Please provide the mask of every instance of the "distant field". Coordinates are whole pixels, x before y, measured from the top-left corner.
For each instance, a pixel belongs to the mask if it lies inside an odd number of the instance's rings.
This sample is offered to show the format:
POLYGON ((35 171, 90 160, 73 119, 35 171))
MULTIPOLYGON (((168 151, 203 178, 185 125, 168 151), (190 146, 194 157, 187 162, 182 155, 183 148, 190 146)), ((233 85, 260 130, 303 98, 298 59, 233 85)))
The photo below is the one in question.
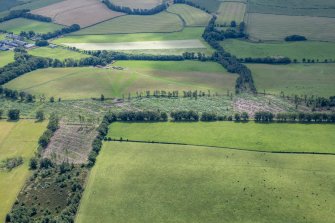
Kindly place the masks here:
POLYGON ((281 66, 251 64, 247 66, 252 70, 253 77, 258 91, 263 92, 264 88, 269 93, 273 93, 279 95, 282 90, 287 95, 312 95, 329 97, 330 96, 335 96, 335 90, 334 86, 335 80, 335 64, 316 64, 312 65, 296 64, 281 66))
POLYGON ((24 164, 14 169, 9 172, 0 170, 0 221, 3 222, 5 218, 5 216, 10 210, 16 199, 16 198, 29 174, 28 168, 29 160, 33 155, 36 149, 38 139, 44 130, 46 123, 35 123, 34 121, 30 121, 10 122, 0 121, 0 162, 6 159, 21 156, 24 160, 24 164))
POLYGON ((4 52, 0 52, 0 67, 2 67, 12 62, 14 62, 14 52, 10 51, 6 51, 4 52))
POLYGON ((70 58, 74 59, 76 59, 74 60, 83 58, 88 57, 88 55, 81 53, 76 52, 69 50, 64 49, 60 47, 54 48, 53 49, 48 47, 39 47, 41 48, 36 48, 27 52, 29 52, 29 54, 36 56, 45 57, 62 60, 70 58))
POLYGON ((287 36, 296 34, 305 36, 306 38, 310 40, 331 41, 335 41, 335 32, 331 32, 330 30, 335 30, 335 18, 318 17, 300 16, 296 16, 276 15, 266 14, 250 13, 248 16, 248 32, 251 39, 258 40, 283 40, 287 36))
POLYGON ((218 10, 220 5, 220 1, 214 0, 189 0, 189 1, 194 3, 199 6, 203 9, 213 13, 217 11, 218 10))
POLYGON ((162 3, 162 0, 135 0, 137 1, 131 0, 109 0, 113 3, 117 5, 131 8, 136 9, 149 9, 153 8, 162 3))
POLYGON ((168 9, 169 12, 175 13, 181 16, 184 20, 186 24, 186 26, 206 26, 211 18, 211 15, 208 14, 202 10, 190 6, 185 4, 175 4, 171 6, 168 9))
POLYGON ((183 29, 183 25, 181 19, 176 15, 169 13, 165 12, 161 12, 161 13, 149 16, 129 15, 119 17, 81 30, 71 35, 81 35, 104 34, 131 33, 161 32, 174 32, 179 31, 183 29))
POLYGON ((260 124, 252 122, 247 123, 219 122, 206 123, 202 122, 192 123, 185 122, 181 123, 168 122, 164 123, 121 123, 117 122, 110 126, 109 136, 115 139, 123 139, 147 141, 183 143, 193 145, 228 147, 251 150, 272 151, 305 152, 324 152, 335 153, 335 138, 331 136, 335 130, 335 125, 317 124, 312 125, 308 124, 284 124, 280 123, 266 124, 260 124))
POLYGON ((307 155, 268 154, 201 147, 109 142, 104 144, 96 164, 92 170, 82 199, 76 221, 77 223, 104 222, 116 223, 123 222, 141 223, 146 222, 159 222, 163 223, 178 222, 190 222, 199 223, 206 222, 263 223, 270 222, 274 223, 293 222, 297 223, 308 222, 332 223, 335 216, 333 209, 335 199, 333 188, 335 181, 334 174, 335 168, 333 164, 335 160, 333 156, 307 155))
POLYGON ((12 32, 18 34, 22 31, 33 31, 37 33, 45 33, 52 32, 59 29, 63 28, 63 26, 51 23, 41 22, 34 20, 27 19, 21 18, 16 18, 18 19, 14 19, 1 23, 0 24, 0 30, 5 30, 8 32, 12 32))
POLYGON ((217 24, 228 26, 230 25, 231 21, 234 21, 239 24, 239 23, 243 21, 244 19, 246 8, 246 4, 238 2, 222 2, 217 13, 217 24))
POLYGON ((153 41, 176 40, 199 39, 201 39, 204 29, 203 27, 191 27, 187 28, 184 28, 182 31, 170 33, 146 33, 124 34, 98 35, 76 35, 66 36, 53 41, 58 44, 69 43, 111 43, 126 42, 149 41, 153 41))
POLYGON ((292 59, 296 59, 301 62, 303 58, 308 59, 313 59, 316 61, 318 58, 322 63, 326 58, 329 62, 330 59, 335 60, 335 43, 329 42, 306 41, 302 42, 289 42, 259 43, 255 43, 239 40, 229 39, 221 42, 221 44, 225 50, 240 58, 253 57, 253 58, 257 57, 282 56, 288 57, 292 59))
POLYGON ((123 13, 117 12, 112 11, 105 6, 101 1, 97 0, 66 0, 55 4, 34 10, 32 13, 50 17, 57 23, 69 26, 73 24, 78 24, 82 27, 90 26, 95 24, 118 16, 123 15, 123 13))
POLYGON ((291 1, 283 0, 249 0, 249 12, 256 13, 262 13, 292 15, 315 16, 331 17, 335 17, 335 1, 331 0, 289 0, 291 1))
POLYGON ((64 99, 72 99, 98 97, 103 94, 107 97, 122 97, 123 93, 126 97, 131 92, 133 96, 137 91, 156 90, 200 90, 207 91, 209 89, 213 92, 224 93, 228 90, 234 90, 236 75, 227 73, 223 67, 216 63, 205 63, 193 61, 165 62, 143 61, 121 61, 112 65, 124 67, 123 71, 112 70, 93 68, 54 68, 38 70, 27 74, 16 79, 8 83, 6 87, 25 91, 37 95, 45 94, 48 97, 55 96, 64 99))
POLYGON ((159 41, 153 41, 131 42, 109 43, 65 43, 63 44, 70 47, 74 47, 78 49, 85 50, 111 50, 115 51, 134 50, 143 50, 150 49, 148 50, 163 49, 161 50, 168 49, 186 49, 203 48, 207 48, 200 40, 196 39, 192 39, 190 40, 181 40, 159 41))

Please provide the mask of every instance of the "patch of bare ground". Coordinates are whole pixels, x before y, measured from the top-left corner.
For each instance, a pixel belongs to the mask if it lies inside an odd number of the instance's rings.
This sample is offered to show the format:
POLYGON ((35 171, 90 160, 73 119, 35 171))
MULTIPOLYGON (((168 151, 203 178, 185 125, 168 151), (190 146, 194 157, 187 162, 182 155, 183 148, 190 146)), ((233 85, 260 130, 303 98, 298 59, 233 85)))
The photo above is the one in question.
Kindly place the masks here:
POLYGON ((119 12, 115 12, 107 8, 101 1, 97 0, 67 0, 45 7, 33 11, 31 13, 46 16, 52 18, 54 22, 60 24, 69 26, 73 24, 79 24, 82 28, 89 26, 120 16, 125 14, 119 12))
POLYGON ((50 142, 48 146, 43 153, 43 157, 49 158, 57 163, 67 162, 77 164, 81 164, 87 162, 88 155, 91 150, 93 141, 97 134, 96 126, 91 124, 69 124, 61 123, 59 129, 55 133, 50 142))

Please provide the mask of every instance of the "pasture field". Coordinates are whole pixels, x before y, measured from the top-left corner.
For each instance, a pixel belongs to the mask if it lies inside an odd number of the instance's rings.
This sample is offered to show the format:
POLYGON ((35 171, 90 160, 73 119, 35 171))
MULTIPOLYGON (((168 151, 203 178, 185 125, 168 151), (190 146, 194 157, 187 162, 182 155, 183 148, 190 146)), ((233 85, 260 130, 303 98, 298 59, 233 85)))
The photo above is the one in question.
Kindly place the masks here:
POLYGON ((334 156, 278 154, 270 154, 240 151, 233 151, 204 147, 165 145, 109 142, 104 144, 96 164, 91 171, 76 219, 78 223, 98 222, 131 222, 135 223, 146 222, 209 222, 262 223, 271 222, 275 223, 290 222, 302 223, 309 222, 332 223, 335 216, 333 209, 333 205, 335 201, 333 186, 335 182, 334 171, 334 156))
POLYGON ((335 18, 318 17, 300 16, 274 15, 268 14, 248 13, 248 20, 247 31, 250 35, 250 39, 255 40, 284 40, 286 36, 293 35, 301 35, 305 36, 308 40, 327 41, 335 41, 335 32, 330 31, 335 29, 335 18))
POLYGON ((205 63, 193 61, 163 62, 145 61, 119 61, 112 66, 122 66, 124 70, 103 69, 83 67, 84 68, 51 68, 34 71, 15 79, 4 86, 9 88, 26 91, 35 95, 41 95, 59 97, 63 99, 78 99, 95 97, 99 98, 102 93, 107 97, 117 97, 128 96, 128 93, 144 92, 147 90, 200 90, 204 91, 211 90, 212 92, 224 93, 228 90, 233 91, 237 75, 229 74, 223 67, 216 63, 208 62, 205 63))
POLYGON ((189 27, 185 28, 181 31, 169 33, 145 33, 123 34, 97 35, 75 35, 78 33, 73 33, 70 35, 52 41, 57 44, 70 43, 113 43, 126 42, 149 41, 154 41, 177 40, 201 39, 204 29, 203 27, 189 27))
POLYGON ((33 155, 37 146, 38 139, 45 129, 46 123, 36 123, 33 121, 28 121, 10 122, 0 121, 0 162, 8 158, 12 158, 22 156, 24 161, 23 165, 15 168, 10 171, 0 170, 0 221, 4 222, 5 216, 10 210, 27 177, 28 177, 30 173, 28 169, 29 160, 33 155))
POLYGON ((112 11, 105 6, 101 1, 97 0, 66 0, 55 4, 54 4, 41 8, 32 11, 32 13, 50 17, 52 18, 54 22, 65 25, 69 26, 73 24, 78 24, 82 27, 86 27, 123 15, 123 13, 117 12, 112 11))
POLYGON ((27 19, 23 18, 16 18, 18 19, 14 19, 1 23, 0 24, 0 30, 5 30, 8 32, 12 32, 16 34, 18 34, 22 31, 33 31, 37 33, 46 33, 61 29, 63 26, 51 23, 41 22, 34 20, 27 19))
POLYGON ((134 9, 150 9, 155 7, 161 4, 162 2, 162 0, 135 0, 137 1, 131 0, 111 0, 111 2, 115 4, 120 6, 127 7, 134 9))
POLYGON ((180 40, 158 41, 153 41, 131 42, 109 43, 65 43, 64 45, 71 47, 74 47, 78 49, 85 50, 94 50, 92 51, 101 50, 123 51, 125 50, 159 50, 159 49, 163 50, 168 49, 166 50, 173 49, 182 49, 207 48, 200 40, 196 39, 192 39, 190 40, 180 40))
POLYGON ((206 26, 211 18, 211 15, 197 8, 184 4, 174 4, 168 8, 168 11, 179 15, 182 17, 186 24, 186 26, 206 26))
POLYGON ((42 57, 46 57, 56 59, 62 60, 70 58, 72 59, 79 60, 79 59, 88 57, 88 55, 81 53, 69 50, 59 47, 55 48, 45 47, 38 47, 40 48, 36 48, 29 51, 29 54, 36 56, 42 57))
POLYGON ((216 23, 222 25, 226 26, 230 26, 231 21, 236 21, 237 25, 238 24, 244 20, 245 13, 246 9, 246 4, 239 2, 223 2, 222 4, 221 2, 219 9, 217 13, 217 19, 216 23))
POLYGON ((250 57, 254 58, 259 57, 275 57, 280 56, 287 57, 291 59, 296 59, 300 62, 304 59, 316 60, 318 59, 321 63, 325 60, 335 60, 335 43, 331 42, 304 41, 302 42, 271 42, 259 43, 237 40, 231 39, 227 39, 229 40, 222 41, 221 44, 224 48, 227 51, 239 58, 245 58, 250 57))
POLYGON ((335 95, 335 90, 334 86, 335 80, 335 64, 294 64, 282 66, 253 64, 246 65, 251 69, 257 90, 261 92, 265 89, 267 93, 271 93, 279 95, 282 90, 287 95, 312 95, 328 97, 335 95))
POLYGON ((335 153, 335 139, 332 135, 335 130, 335 125, 329 124, 284 124, 280 123, 262 124, 251 122, 246 123, 224 122, 215 122, 207 123, 203 122, 191 123, 184 122, 180 123, 171 122, 159 123, 123 123, 117 122, 110 126, 109 136, 113 139, 120 139, 120 138, 132 140, 179 143, 194 145, 228 147, 232 148, 259 151, 274 151, 297 152, 308 152, 331 153, 335 153))
POLYGON ((12 51, 7 51, 3 52, 0 52, 0 67, 2 67, 12 62, 14 62, 14 52, 12 51))
POLYGON ((256 13, 274 14, 293 15, 312 16, 331 17, 335 17, 335 2, 332 0, 292 0, 288 1, 284 0, 249 0, 249 12, 256 13))
POLYGON ((177 15, 170 13, 163 12, 153 15, 147 16, 131 15, 121 16, 117 18, 103 22, 98 24, 81 30, 75 33, 75 35, 110 34, 139 33, 168 32, 172 32, 181 31, 183 28, 183 24, 181 19, 177 15))
POLYGON ((191 0, 189 1, 199 6, 203 9, 212 13, 216 12, 218 9, 220 5, 220 2, 217 0, 191 0))

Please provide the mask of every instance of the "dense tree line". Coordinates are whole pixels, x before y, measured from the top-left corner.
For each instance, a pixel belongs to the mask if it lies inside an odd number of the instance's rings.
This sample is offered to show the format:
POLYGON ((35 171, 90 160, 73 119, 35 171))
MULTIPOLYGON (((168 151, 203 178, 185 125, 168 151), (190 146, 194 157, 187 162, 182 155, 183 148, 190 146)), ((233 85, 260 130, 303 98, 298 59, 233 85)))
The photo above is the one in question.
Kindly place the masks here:
POLYGON ((116 121, 128 121, 132 122, 136 121, 141 122, 150 122, 167 121, 168 119, 168 115, 166 112, 150 111, 124 111, 116 114, 115 115, 116 121))
POLYGON ((273 57, 257 58, 253 58, 247 57, 249 58, 240 59, 239 58, 240 62, 249 63, 255 63, 272 64, 290 64, 292 60, 286 57, 273 57))
POLYGON ((15 100, 20 100, 22 102, 33 102, 35 100, 34 96, 28 93, 21 91, 14 90, 6 88, 0 85, 0 97, 4 97, 8 99, 15 100))
POLYGON ((24 9, 20 10, 16 10, 10 11, 9 15, 4 17, 0 18, 0 22, 2 22, 17 18, 25 18, 39 21, 46 22, 51 22, 52 20, 51 18, 40 15, 32 14, 28 12, 31 10, 27 9, 24 9))
POLYGON ((310 113, 306 112, 292 113, 280 113, 276 114, 276 115, 270 112, 261 111, 255 113, 254 118, 256 122, 272 122, 276 120, 276 121, 281 122, 300 122, 313 123, 311 122, 318 123, 324 122, 331 123, 335 123, 335 113, 328 113, 316 112, 310 113))
POLYGON ((102 0, 103 3, 110 9, 114 11, 120 12, 132 15, 153 15, 161 12, 167 9, 168 5, 167 4, 163 2, 163 3, 151 9, 133 9, 128 7, 120 6, 114 4, 108 0, 102 0))
POLYGON ((305 41, 308 39, 304 36, 298 35, 289 35, 291 36, 287 36, 285 39, 285 41, 289 41, 287 42, 292 41, 305 41))
POLYGON ((201 5, 198 5, 193 2, 185 0, 174 0, 174 4, 186 4, 188 5, 202 10, 205 11, 210 14, 210 11, 205 8, 200 6, 201 5))
POLYGON ((254 118, 256 122, 272 122, 275 116, 273 113, 265 111, 259 111, 254 114, 254 118))
POLYGON ((50 32, 46 34, 42 34, 41 37, 44 40, 52 39, 53 38, 66 34, 73 32, 78 31, 80 30, 80 26, 78 24, 74 24, 69 27, 65 27, 59 30, 53 31, 55 32, 50 32))
POLYGON ((177 122, 182 121, 199 121, 199 114, 196 112, 191 110, 189 111, 172 111, 170 115, 174 122, 175 121, 177 122))
POLYGON ((44 47, 49 45, 49 42, 45 40, 37 40, 35 43, 36 46, 40 47, 44 47))
POLYGON ((51 138, 55 132, 59 127, 59 119, 56 115, 52 114, 49 119, 49 124, 48 122, 47 130, 43 133, 41 137, 40 137, 38 142, 41 149, 45 149, 48 145, 51 139, 51 138))

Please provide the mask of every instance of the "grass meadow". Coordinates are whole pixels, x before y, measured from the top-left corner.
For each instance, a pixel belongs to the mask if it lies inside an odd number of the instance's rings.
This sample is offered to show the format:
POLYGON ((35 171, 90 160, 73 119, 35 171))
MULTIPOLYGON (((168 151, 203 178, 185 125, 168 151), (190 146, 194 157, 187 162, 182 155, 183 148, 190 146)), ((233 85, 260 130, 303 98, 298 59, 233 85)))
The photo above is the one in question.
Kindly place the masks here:
POLYGON ((335 54, 334 56, 335 47, 335 43, 331 42, 303 41, 305 42, 274 42, 258 43, 238 40, 230 39, 221 42, 221 44, 225 50, 238 57, 239 58, 254 57, 271 57, 282 56, 287 57, 293 60, 296 59, 300 62, 304 59, 314 59, 316 62, 317 58, 321 63, 325 60, 335 60, 335 54))
POLYGON ((306 155, 270 154, 189 146, 161 145, 109 142, 104 144, 96 164, 92 170, 83 196, 77 217, 76 222, 81 223, 95 222, 99 223, 106 222, 131 222, 135 223, 146 222, 205 222, 264 223, 271 222, 275 223, 290 222, 300 223, 309 222, 331 223, 335 217, 333 210, 333 205, 335 201, 333 186, 335 182, 334 171, 334 156, 306 155))
POLYGON ((221 2, 219 9, 217 13, 217 19, 216 23, 221 25, 230 26, 231 21, 235 21, 238 24, 243 21, 244 21, 244 18, 246 10, 246 5, 245 3, 237 2, 223 2, 222 4, 221 2))
POLYGON ((81 53, 69 50, 59 47, 55 48, 45 47, 40 47, 29 51, 29 55, 30 54, 34 56, 44 57, 62 60, 70 58, 72 59, 79 60, 79 59, 88 57, 88 55, 81 53))
POLYGON ((3 52, 0 52, 0 67, 2 67, 12 62, 14 62, 14 52, 12 51, 7 51, 3 52))
POLYGON ((163 12, 153 15, 147 16, 131 15, 121 16, 98 24, 81 30, 73 34, 80 35, 105 34, 131 33, 135 33, 170 32, 174 32, 179 31, 183 29, 183 24, 181 19, 177 15, 170 13, 163 12))
POLYGON ((23 156, 24 164, 15 168, 9 172, 4 170, 0 170, 0 222, 4 221, 6 215, 10 210, 15 201, 17 196, 30 173, 28 167, 29 160, 33 155, 37 147, 37 143, 38 139, 45 129, 46 123, 35 123, 32 121, 28 121, 10 122, 0 121, 0 162, 8 158, 23 156))
POLYGON ((279 95, 282 90, 287 95, 310 95, 329 97, 335 95, 335 90, 334 86, 335 80, 335 64, 294 64, 282 66, 270 65, 251 64, 247 65, 251 69, 256 87, 260 93, 265 89, 267 93, 271 93, 279 95))
POLYGON ((237 75, 228 73, 223 67, 216 63, 210 62, 206 63, 194 61, 163 62, 147 61, 120 61, 113 65, 123 67, 125 70, 119 70, 92 68, 85 67, 81 68, 51 68, 34 71, 15 79, 4 86, 9 88, 26 91, 35 95, 41 95, 59 97, 63 99, 79 99, 95 97, 100 97, 101 93, 108 97, 117 97, 128 96, 128 92, 134 96, 136 92, 140 92, 159 90, 201 90, 206 92, 209 90, 219 93, 226 93, 227 89, 233 91, 237 75))
POLYGON ((168 11, 179 15, 182 17, 186 24, 186 26, 206 26, 211 18, 211 16, 212 15, 208 14, 202 10, 190 6, 185 4, 174 4, 168 8, 168 11))
POLYGON ((321 17, 298 16, 278 15, 270 14, 248 13, 247 31, 250 36, 250 39, 255 40, 284 40, 286 36, 293 35, 301 35, 305 36, 308 40, 325 41, 335 41, 335 33, 330 31, 335 29, 335 18, 321 17))
POLYGON ((260 124, 252 122, 245 123, 223 122, 203 123, 205 122, 189 123, 185 122, 181 123, 170 122, 162 123, 121 123, 117 122, 110 126, 109 136, 113 139, 118 139, 122 138, 131 140, 179 143, 194 145, 211 146, 226 147, 249 150, 262 151, 308 152, 335 153, 335 139, 332 135, 335 130, 335 125, 319 124, 284 124, 280 123, 264 124, 260 124))
POLYGON ((52 32, 59 29, 63 28, 63 26, 51 23, 41 22, 34 20, 27 19, 23 18, 16 18, 18 19, 14 19, 1 23, 0 24, 0 30, 5 30, 8 32, 12 32, 16 34, 18 34, 22 31, 33 31, 37 33, 45 33, 52 32))

